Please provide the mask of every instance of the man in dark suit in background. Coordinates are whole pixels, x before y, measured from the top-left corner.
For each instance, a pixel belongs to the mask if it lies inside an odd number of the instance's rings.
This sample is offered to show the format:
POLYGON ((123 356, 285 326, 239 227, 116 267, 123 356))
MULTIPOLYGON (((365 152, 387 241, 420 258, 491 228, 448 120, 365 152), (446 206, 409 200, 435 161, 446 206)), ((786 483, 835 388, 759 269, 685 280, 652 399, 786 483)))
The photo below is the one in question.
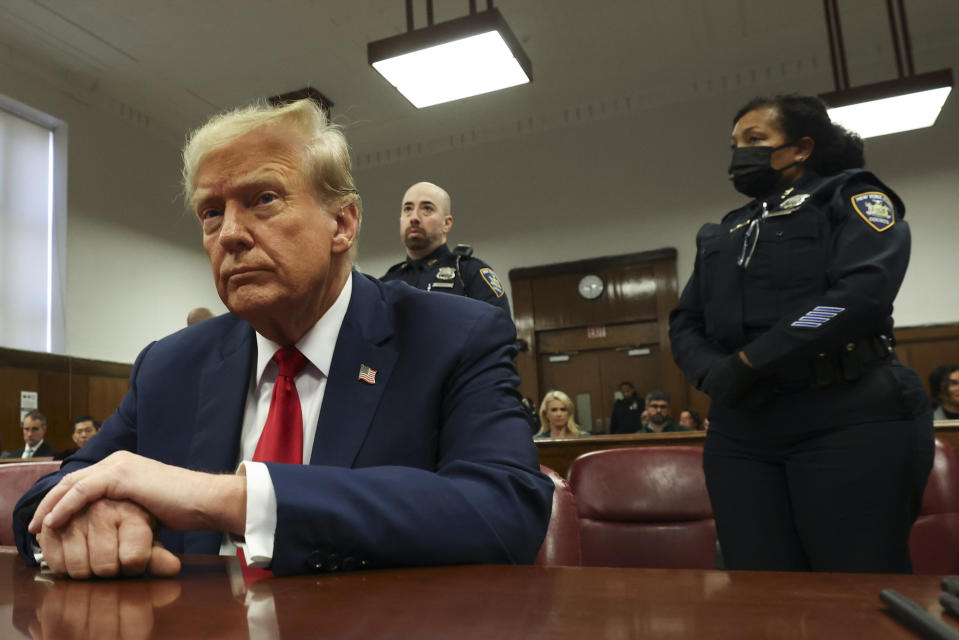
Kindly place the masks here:
POLYGON ((512 322, 498 308, 459 296, 436 296, 395 283, 384 284, 352 270, 352 253, 359 227, 360 200, 353 184, 345 139, 312 102, 302 101, 279 108, 254 107, 216 117, 192 135, 184 151, 185 195, 199 219, 219 295, 231 313, 204 321, 148 346, 134 363, 130 392, 99 434, 54 476, 41 481, 18 503, 15 526, 20 550, 29 561, 34 551, 27 524, 53 571, 76 576, 179 572, 179 561, 171 552, 214 553, 238 539, 249 564, 271 568, 275 575, 399 565, 532 562, 546 530, 553 484, 540 473, 516 387, 512 322))
POLYGON ((22 422, 22 428, 25 446, 13 452, 12 457, 26 459, 38 457, 50 457, 58 453, 56 449, 44 441, 47 428, 47 417, 36 409, 26 414, 22 422))
POLYGON ((609 434, 621 434, 636 433, 644 427, 641 417, 645 407, 645 401, 636 394, 635 388, 631 382, 625 381, 618 386, 622 397, 615 400, 610 423, 609 434))

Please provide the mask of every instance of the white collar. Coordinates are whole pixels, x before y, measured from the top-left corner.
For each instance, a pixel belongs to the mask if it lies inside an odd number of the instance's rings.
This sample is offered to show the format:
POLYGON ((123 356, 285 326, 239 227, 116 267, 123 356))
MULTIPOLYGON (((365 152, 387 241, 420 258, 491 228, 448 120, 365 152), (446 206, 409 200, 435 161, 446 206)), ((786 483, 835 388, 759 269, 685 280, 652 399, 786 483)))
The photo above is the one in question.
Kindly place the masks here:
MULTIPOLYGON (((333 304, 307 333, 294 345, 323 375, 328 377, 332 358, 338 336, 350 302, 352 290, 352 272, 333 304)), ((257 354, 257 363, 254 380, 254 387, 262 382, 264 374, 274 355, 282 346, 256 332, 257 354)))

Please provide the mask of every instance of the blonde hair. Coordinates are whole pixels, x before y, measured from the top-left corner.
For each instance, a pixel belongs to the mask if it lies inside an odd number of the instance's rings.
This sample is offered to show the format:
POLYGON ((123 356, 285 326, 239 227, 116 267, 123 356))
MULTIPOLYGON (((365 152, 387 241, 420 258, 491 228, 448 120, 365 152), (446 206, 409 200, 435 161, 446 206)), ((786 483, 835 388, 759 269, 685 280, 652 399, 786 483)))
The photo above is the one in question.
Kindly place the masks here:
POLYGON ((185 200, 189 204, 196 186, 196 173, 207 155, 232 144, 246 134, 261 127, 271 126, 282 127, 302 135, 305 150, 303 164, 304 174, 309 177, 315 196, 324 205, 340 208, 354 204, 361 219, 361 201, 352 176, 348 144, 340 128, 330 122, 317 104, 308 98, 276 107, 263 104, 255 104, 216 115, 189 135, 182 152, 182 177, 185 200))
POLYGON ((541 424, 541 428, 537 435, 550 433, 550 429, 549 422, 546 416, 549 402, 553 400, 559 400, 566 408, 568 412, 568 416, 567 429, 572 436, 579 436, 584 434, 576 422, 574 417, 575 413, 575 407, 569 396, 563 392, 558 390, 550 390, 545 394, 540 406, 539 413, 541 424))

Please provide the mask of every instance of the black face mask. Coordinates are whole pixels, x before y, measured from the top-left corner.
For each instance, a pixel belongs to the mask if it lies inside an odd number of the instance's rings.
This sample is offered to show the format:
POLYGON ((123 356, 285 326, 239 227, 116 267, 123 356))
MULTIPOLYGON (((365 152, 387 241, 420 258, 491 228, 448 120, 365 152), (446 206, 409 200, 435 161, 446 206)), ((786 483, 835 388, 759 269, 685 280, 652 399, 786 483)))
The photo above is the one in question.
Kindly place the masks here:
POLYGON ((757 198, 766 195, 772 191, 781 177, 782 171, 795 165, 796 161, 780 169, 771 168, 770 162, 772 154, 780 149, 797 144, 793 142, 788 142, 778 147, 759 146, 747 147, 738 147, 733 149, 731 162, 729 168, 729 177, 732 181, 736 190, 752 198, 757 198))

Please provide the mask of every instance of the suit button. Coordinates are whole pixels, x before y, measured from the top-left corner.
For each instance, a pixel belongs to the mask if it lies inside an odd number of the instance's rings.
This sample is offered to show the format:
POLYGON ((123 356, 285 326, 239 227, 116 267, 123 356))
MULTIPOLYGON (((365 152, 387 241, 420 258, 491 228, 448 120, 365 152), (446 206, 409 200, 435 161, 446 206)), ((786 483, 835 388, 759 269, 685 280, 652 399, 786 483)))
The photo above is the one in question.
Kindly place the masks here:
POLYGON ((353 571, 357 569, 359 565, 359 563, 355 558, 351 557, 345 557, 342 562, 341 567, 343 571, 353 571))
POLYGON ((855 348, 856 346, 854 342, 849 342, 845 347, 847 351, 851 352, 856 349, 855 348))
POLYGON ((320 571, 323 567, 323 557, 321 551, 315 551, 310 553, 307 559, 307 565, 311 570, 316 571, 320 571))
POLYGON ((323 570, 330 572, 334 572, 340 570, 341 565, 341 561, 340 557, 336 554, 329 554, 326 558, 322 565, 323 570))

